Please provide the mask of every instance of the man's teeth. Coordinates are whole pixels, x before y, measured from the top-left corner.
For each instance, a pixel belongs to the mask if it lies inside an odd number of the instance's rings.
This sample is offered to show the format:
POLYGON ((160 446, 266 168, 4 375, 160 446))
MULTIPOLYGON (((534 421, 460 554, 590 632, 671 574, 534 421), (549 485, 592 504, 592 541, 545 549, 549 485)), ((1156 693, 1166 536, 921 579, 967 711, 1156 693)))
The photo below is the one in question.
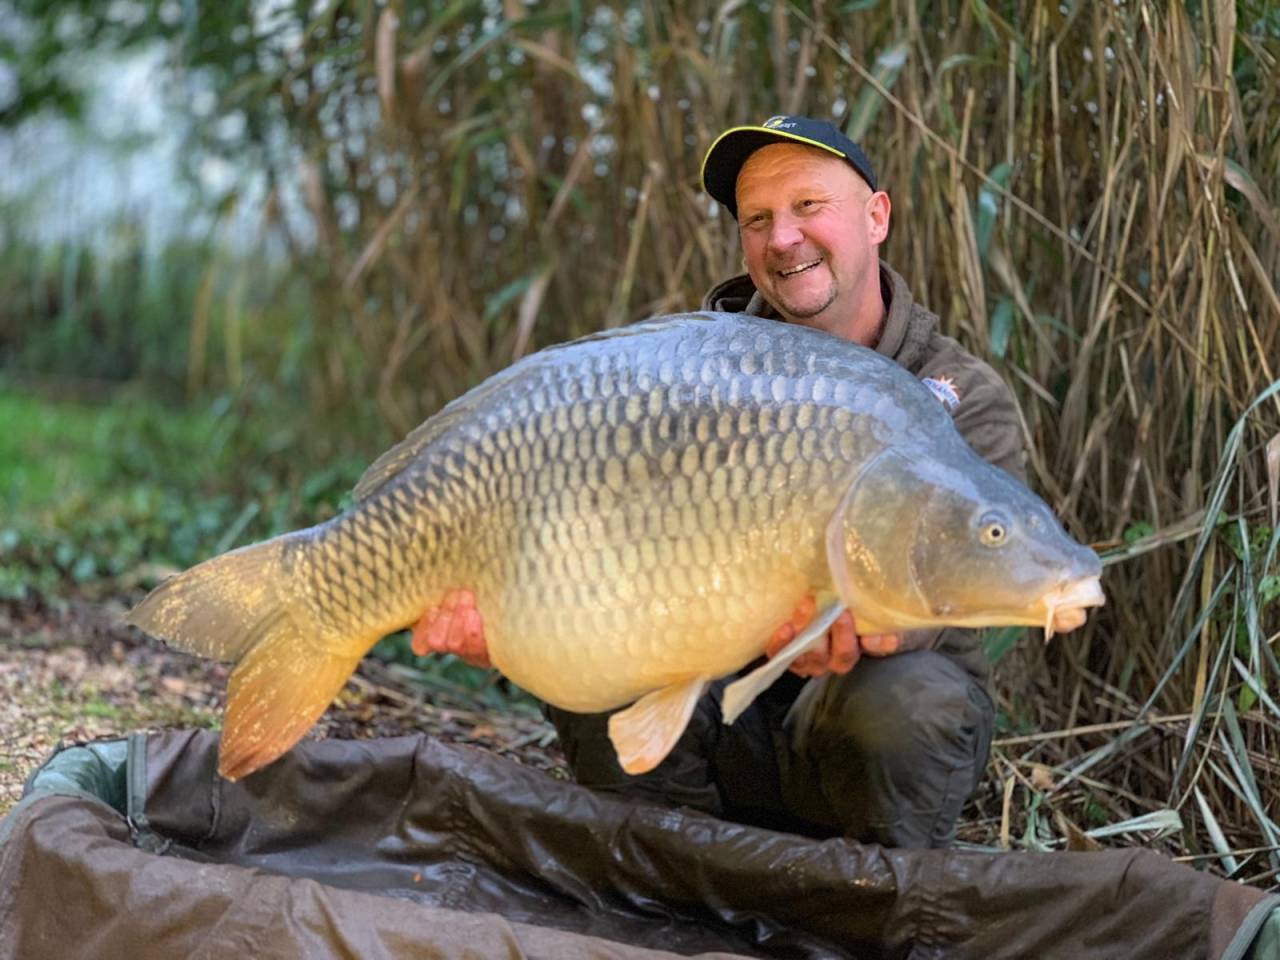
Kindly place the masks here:
POLYGON ((780 270, 779 274, 784 277, 790 277, 805 271, 814 267, 822 262, 821 257, 790 268, 780 270))

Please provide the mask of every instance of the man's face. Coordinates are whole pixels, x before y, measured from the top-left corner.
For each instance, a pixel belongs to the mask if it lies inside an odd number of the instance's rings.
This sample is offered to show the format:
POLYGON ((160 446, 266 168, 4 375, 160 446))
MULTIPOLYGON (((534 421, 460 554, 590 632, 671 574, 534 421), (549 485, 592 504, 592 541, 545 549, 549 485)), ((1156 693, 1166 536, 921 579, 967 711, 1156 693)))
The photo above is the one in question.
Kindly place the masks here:
POLYGON ((736 184, 740 234, 747 270, 757 289, 786 319, 852 339, 863 339, 854 327, 870 310, 881 309, 877 248, 888 232, 889 200, 885 193, 874 193, 847 161, 819 149, 800 144, 776 143, 755 151, 743 166, 736 184))

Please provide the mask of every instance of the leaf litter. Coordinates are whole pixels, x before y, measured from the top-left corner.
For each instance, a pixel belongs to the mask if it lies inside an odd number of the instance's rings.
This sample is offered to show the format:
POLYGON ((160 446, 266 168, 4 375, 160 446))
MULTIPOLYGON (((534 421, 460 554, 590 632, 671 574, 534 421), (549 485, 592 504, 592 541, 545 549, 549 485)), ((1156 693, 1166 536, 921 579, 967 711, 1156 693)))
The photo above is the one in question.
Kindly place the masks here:
MULTIPOLYGON (((67 745, 143 731, 196 727, 219 727, 229 667, 169 649, 119 622, 127 606, 120 598, 99 602, 72 600, 47 601, 37 598, 0 601, 0 816, 19 801, 26 778, 61 744, 67 745)), ((397 666, 368 657, 308 737, 353 739, 424 734, 444 741, 485 747, 567 780, 568 775, 550 723, 531 710, 501 710, 482 703, 465 689, 425 691, 397 666)))

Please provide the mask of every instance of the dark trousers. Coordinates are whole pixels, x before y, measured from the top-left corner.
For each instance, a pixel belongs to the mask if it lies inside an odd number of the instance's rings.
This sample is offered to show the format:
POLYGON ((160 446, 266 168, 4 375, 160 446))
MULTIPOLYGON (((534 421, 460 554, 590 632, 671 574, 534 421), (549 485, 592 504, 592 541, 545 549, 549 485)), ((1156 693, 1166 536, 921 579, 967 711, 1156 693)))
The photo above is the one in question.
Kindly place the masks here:
POLYGON ((732 820, 817 836, 843 835, 860 841, 907 848, 945 847, 952 843, 961 809, 980 781, 989 756, 994 710, 984 684, 947 655, 928 650, 882 658, 864 657, 849 674, 806 681, 788 673, 760 696, 730 728, 720 722, 720 698, 728 679, 717 682, 698 704, 687 730, 669 756, 655 770, 636 777, 622 772, 607 733, 607 713, 584 715, 547 707, 576 780, 586 786, 664 804, 688 806, 732 820))

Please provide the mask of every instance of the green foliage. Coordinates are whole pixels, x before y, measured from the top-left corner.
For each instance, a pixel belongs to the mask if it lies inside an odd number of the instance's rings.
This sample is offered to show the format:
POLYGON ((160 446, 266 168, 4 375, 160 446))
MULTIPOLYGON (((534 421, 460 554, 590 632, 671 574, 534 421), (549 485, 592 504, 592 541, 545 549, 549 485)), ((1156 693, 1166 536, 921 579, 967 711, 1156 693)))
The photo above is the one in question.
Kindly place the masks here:
POLYGON ((1132 545, 1142 539, 1150 536, 1155 533, 1155 529, 1152 524, 1145 521, 1140 521, 1130 525, 1124 530, 1123 537, 1123 541, 1127 544, 1132 545))
POLYGON ((22 237, 23 209, 0 209, 0 235, 14 238, 0 245, 0 370, 111 383, 141 381, 151 395, 167 399, 258 389, 281 393, 295 402, 308 389, 298 355, 307 333, 312 298, 303 278, 281 261, 248 253, 232 254, 212 242, 177 241, 153 251, 139 225, 127 220, 118 221, 104 238, 42 246, 22 237))
POLYGON ((1264 555, 1273 536, 1272 527, 1259 523, 1251 525, 1234 524, 1224 521, 1221 531, 1222 537, 1236 558, 1242 562, 1252 555, 1264 555))
POLYGON ((214 553, 332 516, 361 469, 353 460, 313 471, 304 483, 292 488, 286 484, 298 465, 282 462, 281 454, 263 456, 262 435, 251 435, 223 403, 179 412, 141 396, 120 396, 106 406, 23 395, 10 389, 0 391, 0 512, 6 519, 0 527, 0 594, 14 596, 30 586, 50 592, 64 585, 88 585, 100 580, 146 583, 165 570, 188 566, 214 553), (246 471, 242 464, 256 460, 259 466, 246 471))
MULTIPOLYGON (((17 393, 0 382, 0 517, 0 600, 64 594, 125 593, 133 597, 165 576, 228 549, 327 519, 350 504, 350 491, 365 464, 352 458, 318 465, 297 462, 270 446, 281 438, 272 431, 255 433, 234 416, 234 403, 218 402, 187 410, 173 410, 141 395, 116 395, 108 405, 61 401, 17 393)), ((465 695, 468 703, 534 710, 534 701, 520 690, 452 657, 418 657, 410 651, 408 634, 397 634, 377 645, 374 655, 398 664, 423 686, 465 695)))
POLYGON ((1002 627, 985 630, 983 640, 985 653, 992 664, 997 664, 1014 648, 1016 644, 1026 636, 1027 630, 1022 627, 1002 627))

